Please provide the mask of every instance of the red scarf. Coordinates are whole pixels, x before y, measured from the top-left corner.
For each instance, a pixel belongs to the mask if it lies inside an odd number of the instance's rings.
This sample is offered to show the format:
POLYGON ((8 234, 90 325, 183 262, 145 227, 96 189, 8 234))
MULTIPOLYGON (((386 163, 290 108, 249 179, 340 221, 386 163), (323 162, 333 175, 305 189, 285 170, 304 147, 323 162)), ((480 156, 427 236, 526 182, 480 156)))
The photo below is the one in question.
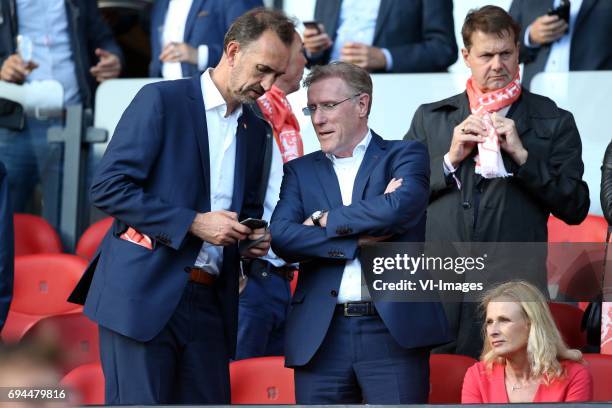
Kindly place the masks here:
POLYGON ((272 88, 258 99, 257 102, 267 121, 271 124, 276 142, 280 150, 283 161, 285 163, 296 158, 303 156, 303 145, 301 137, 299 124, 284 93, 277 86, 272 86, 272 88))
POLYGON ((485 124, 487 135, 484 142, 478 144, 478 154, 475 159, 476 163, 475 172, 486 178, 506 177, 510 175, 505 169, 501 155, 499 136, 494 126, 491 113, 496 112, 514 103, 520 97, 522 90, 520 82, 520 77, 518 72, 512 81, 504 87, 496 90, 485 93, 481 92, 476 85, 474 87, 473 77, 468 79, 466 86, 471 112, 482 117, 485 124))

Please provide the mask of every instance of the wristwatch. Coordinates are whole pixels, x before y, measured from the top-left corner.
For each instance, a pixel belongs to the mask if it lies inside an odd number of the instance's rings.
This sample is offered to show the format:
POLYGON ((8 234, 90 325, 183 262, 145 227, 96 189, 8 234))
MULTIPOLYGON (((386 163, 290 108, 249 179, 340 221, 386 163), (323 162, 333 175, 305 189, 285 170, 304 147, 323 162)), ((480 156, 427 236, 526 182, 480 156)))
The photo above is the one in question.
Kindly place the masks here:
POLYGON ((314 211, 310 218, 315 226, 321 226, 320 221, 323 216, 325 212, 326 211, 320 210, 314 211))

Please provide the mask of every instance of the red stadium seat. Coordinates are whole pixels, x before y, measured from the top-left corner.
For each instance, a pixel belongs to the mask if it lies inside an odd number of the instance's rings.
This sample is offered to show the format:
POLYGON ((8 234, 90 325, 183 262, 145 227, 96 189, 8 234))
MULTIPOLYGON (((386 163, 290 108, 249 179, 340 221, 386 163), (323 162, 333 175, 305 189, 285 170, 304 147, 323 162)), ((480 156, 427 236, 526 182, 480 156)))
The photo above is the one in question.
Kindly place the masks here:
POLYGON ((293 295, 295 291, 297 285, 298 279, 298 270, 295 270, 293 278, 290 283, 290 287, 291 295, 293 295))
POLYGON ((38 216, 27 214, 14 214, 14 234, 15 256, 43 253, 62 253, 62 245, 60 237, 50 224, 44 219, 38 216))
POLYGON ((593 401, 596 402, 612 401, 612 390, 610 378, 612 378, 612 355, 598 354, 593 354, 585 353, 583 357, 590 371, 593 378, 593 401))
POLYGON ((550 216, 548 220, 548 242, 605 242, 608 225, 604 217, 596 215, 589 214, 585 220, 580 225, 568 225, 564 222, 554 216, 550 216))
POLYGON ((569 304, 550 302, 548 304, 552 315, 557 327, 561 334, 563 339, 570 348, 582 349, 586 344, 586 333, 581 330, 581 323, 584 312, 579 308, 569 304))
POLYGON ((75 253, 91 261, 97 249, 105 235, 112 225, 114 219, 112 217, 108 217, 93 224, 87 228, 80 238, 77 244, 75 253))
POLYGON ((468 356, 448 354, 432 354, 430 357, 430 392, 428 402, 430 404, 461 404, 461 395, 463 380, 467 369, 478 361, 468 356))
POLYGON ((288 368, 284 367, 284 357, 278 356, 260 357, 242 360, 234 361, 230 363, 231 397, 231 404, 260 404, 264 405, 279 404, 295 404, 295 398, 293 370, 288 368))
POLYGON ((41 319, 28 330, 23 337, 23 339, 34 339, 41 343, 52 344, 60 350, 62 358, 62 364, 63 372, 66 373, 81 365, 100 361, 98 328, 97 324, 81 313, 72 313, 61 315, 51 316, 41 319))
POLYGON ((72 406, 87 405, 104 405, 104 389, 105 385, 103 372, 100 363, 91 363, 77 367, 67 374, 61 381, 61 386, 69 389, 69 395, 73 397, 76 392, 76 399, 70 401, 72 406))
POLYGON ((47 316, 79 312, 83 307, 67 302, 67 298, 76 285, 87 266, 87 261, 75 255, 61 254, 35 254, 15 258, 15 270, 13 298, 1 337, 6 342, 14 342, 19 341, 26 331, 38 321, 47 316))

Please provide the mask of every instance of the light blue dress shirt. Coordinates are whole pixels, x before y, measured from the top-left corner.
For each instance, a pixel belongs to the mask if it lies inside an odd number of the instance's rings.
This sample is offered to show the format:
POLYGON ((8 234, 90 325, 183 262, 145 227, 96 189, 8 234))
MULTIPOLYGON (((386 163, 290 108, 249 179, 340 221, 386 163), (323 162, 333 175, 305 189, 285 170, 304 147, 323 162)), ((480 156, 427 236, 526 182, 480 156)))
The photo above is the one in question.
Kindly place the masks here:
POLYGON ((27 78, 28 82, 38 80, 56 80, 64 87, 64 105, 79 104, 81 100, 75 68, 74 57, 71 46, 66 10, 64 0, 17 0, 18 30, 19 35, 28 37, 33 42, 32 61, 39 65, 27 78))

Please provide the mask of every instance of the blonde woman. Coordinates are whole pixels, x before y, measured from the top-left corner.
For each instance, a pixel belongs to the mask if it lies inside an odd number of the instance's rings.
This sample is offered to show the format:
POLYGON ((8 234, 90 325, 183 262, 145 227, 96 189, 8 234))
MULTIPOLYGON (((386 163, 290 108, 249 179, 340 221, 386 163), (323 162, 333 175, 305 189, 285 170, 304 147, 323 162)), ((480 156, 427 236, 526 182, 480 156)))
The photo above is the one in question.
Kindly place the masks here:
POLYGON ((580 351, 568 348, 562 339, 549 310, 546 300, 539 290, 527 282, 515 281, 500 285, 487 293, 482 303, 486 313, 485 326, 483 331, 484 347, 480 361, 469 368, 465 376, 462 391, 462 403, 552 402, 589 401, 592 397, 592 379, 589 371, 582 363, 582 355, 580 351))

